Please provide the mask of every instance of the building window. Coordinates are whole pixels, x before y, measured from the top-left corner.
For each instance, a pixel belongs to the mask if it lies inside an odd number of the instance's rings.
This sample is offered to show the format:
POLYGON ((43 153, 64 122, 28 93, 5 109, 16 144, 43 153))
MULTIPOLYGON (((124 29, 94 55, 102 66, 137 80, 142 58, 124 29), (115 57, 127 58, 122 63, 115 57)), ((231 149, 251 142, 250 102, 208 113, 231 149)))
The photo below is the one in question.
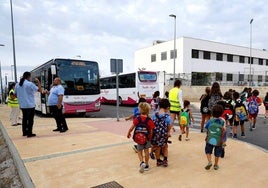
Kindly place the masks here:
MULTIPOLYGON (((170 53, 170 59, 174 59, 174 50, 171 50, 170 53)), ((175 58, 177 58, 177 50, 175 50, 175 58)))
POLYGON ((221 61, 223 60, 223 54, 221 53, 216 53, 216 60, 221 61))
POLYGON ((251 57, 251 60, 250 62, 250 56, 249 58, 248 56, 248 64, 251 64, 249 63, 251 62, 252 65, 253 63, 253 57, 251 57))
POLYGON ((156 54, 152 54, 151 57, 151 62, 156 62, 156 54))
POLYGON ((161 55, 161 60, 167 60, 167 52, 162 52, 161 55))
POLYGON ((262 82, 262 75, 258 75, 258 82, 262 82))
POLYGON ((268 82, 268 76, 266 74, 265 77, 265 82, 268 82))
POLYGON ((245 63, 245 57, 243 56, 239 56, 239 63, 245 63))
POLYGON ((263 59, 259 59, 259 65, 263 65, 263 59))
POLYGON ((208 51, 204 51, 203 54, 203 59, 210 59, 210 52, 208 51))
POLYGON ((266 60, 266 66, 268 66, 268 60, 266 60))
POLYGON ((199 58, 199 51, 197 50, 192 49, 192 58, 199 58))
POLYGON ((244 81, 244 74, 239 74, 239 81, 244 81))
POLYGON ((216 81, 222 81, 222 76, 223 78, 222 74, 223 73, 216 73, 216 81))
POLYGON ((229 62, 233 62, 233 55, 229 54, 227 54, 227 61, 229 62))
POLYGON ((226 77, 227 81, 233 81, 233 75, 231 74, 227 74, 227 79, 226 77))

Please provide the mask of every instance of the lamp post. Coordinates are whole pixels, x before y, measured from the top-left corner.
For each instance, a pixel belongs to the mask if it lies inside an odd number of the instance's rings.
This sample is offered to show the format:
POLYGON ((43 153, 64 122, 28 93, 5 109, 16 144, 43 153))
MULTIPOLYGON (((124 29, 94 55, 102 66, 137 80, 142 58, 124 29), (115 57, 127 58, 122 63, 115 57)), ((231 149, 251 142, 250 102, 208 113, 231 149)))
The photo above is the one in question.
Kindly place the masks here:
POLYGON ((14 65, 11 65, 11 79, 13 82, 13 69, 14 65))
POLYGON ((173 70, 173 83, 175 83, 175 65, 176 59, 175 61, 176 57, 176 15, 172 14, 169 15, 169 16, 174 18, 174 46, 173 57, 174 61, 173 70))
POLYGON ((250 21, 250 57, 249 64, 250 62, 250 66, 249 70, 250 68, 249 79, 249 86, 253 85, 252 84, 252 74, 251 67, 253 62, 252 61, 252 29, 253 17, 250 21))
MULTIPOLYGON (((2 76, 1 62, 0 60, 0 77, 1 91, 1 103, 3 103, 4 99, 3 93, 3 89, 2 76)), ((0 46, 4 46, 6 45, 0 44, 0 46)))
POLYGON ((14 75, 15 81, 17 84, 17 75, 16 60, 15 49, 15 45, 14 30, 13 15, 12 0, 10 0, 11 15, 11 19, 12 33, 13 50, 13 54, 14 66, 14 75))

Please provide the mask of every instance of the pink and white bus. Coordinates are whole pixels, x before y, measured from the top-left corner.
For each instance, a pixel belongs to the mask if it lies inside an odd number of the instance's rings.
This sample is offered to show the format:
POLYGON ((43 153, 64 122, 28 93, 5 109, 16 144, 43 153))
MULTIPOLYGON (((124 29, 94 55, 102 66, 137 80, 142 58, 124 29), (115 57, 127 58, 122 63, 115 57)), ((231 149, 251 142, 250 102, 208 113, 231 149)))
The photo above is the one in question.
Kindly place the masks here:
MULTIPOLYGON (((98 63, 93 61, 80 60, 70 59, 56 58, 58 59, 53 59, 43 64, 31 71, 31 76, 33 80, 36 76, 40 80, 42 88, 49 90, 52 84, 55 77, 60 77, 62 83, 61 83, 65 90, 63 101, 64 104, 63 109, 64 114, 84 114, 88 112, 93 112, 100 111, 100 93, 99 74, 99 70, 98 63)), ((47 105, 47 96, 38 92, 35 95, 35 99, 36 105, 35 109, 43 114, 49 113, 49 109, 47 105)))
MULTIPOLYGON (((158 80, 158 76, 157 72, 149 71, 136 71, 138 72, 134 72, 125 74, 119 74, 119 104, 132 105, 136 104, 138 101, 139 97, 143 97, 144 98, 149 102, 152 100, 152 96, 155 91, 159 90, 158 80)), ((100 78, 101 94, 101 103, 112 103, 116 104, 116 76, 114 75, 112 76, 104 77, 100 78)))

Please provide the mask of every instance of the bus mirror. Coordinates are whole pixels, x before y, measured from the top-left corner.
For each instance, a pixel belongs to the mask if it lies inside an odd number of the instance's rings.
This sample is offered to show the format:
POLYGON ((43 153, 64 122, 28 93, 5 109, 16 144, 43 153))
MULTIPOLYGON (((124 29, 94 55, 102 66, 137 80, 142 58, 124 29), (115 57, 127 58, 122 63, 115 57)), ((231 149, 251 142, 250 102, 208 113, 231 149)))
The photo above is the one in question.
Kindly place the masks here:
POLYGON ((51 65, 51 73, 52 75, 56 75, 56 66, 55 65, 51 65))

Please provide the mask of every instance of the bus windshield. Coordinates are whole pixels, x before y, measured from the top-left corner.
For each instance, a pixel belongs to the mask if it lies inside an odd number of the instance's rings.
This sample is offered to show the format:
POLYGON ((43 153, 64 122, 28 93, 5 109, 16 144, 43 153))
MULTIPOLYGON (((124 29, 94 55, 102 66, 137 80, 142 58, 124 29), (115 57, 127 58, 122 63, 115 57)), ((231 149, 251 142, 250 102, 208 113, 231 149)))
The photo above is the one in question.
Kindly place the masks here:
POLYGON ((148 72, 140 71, 142 72, 138 72, 138 75, 140 82, 155 82, 157 79, 157 74, 154 72, 148 72))
POLYGON ((96 62, 72 60, 57 60, 58 72, 59 77, 61 78, 62 84, 62 85, 65 89, 65 95, 85 95, 100 94, 99 77, 98 65, 96 62))

